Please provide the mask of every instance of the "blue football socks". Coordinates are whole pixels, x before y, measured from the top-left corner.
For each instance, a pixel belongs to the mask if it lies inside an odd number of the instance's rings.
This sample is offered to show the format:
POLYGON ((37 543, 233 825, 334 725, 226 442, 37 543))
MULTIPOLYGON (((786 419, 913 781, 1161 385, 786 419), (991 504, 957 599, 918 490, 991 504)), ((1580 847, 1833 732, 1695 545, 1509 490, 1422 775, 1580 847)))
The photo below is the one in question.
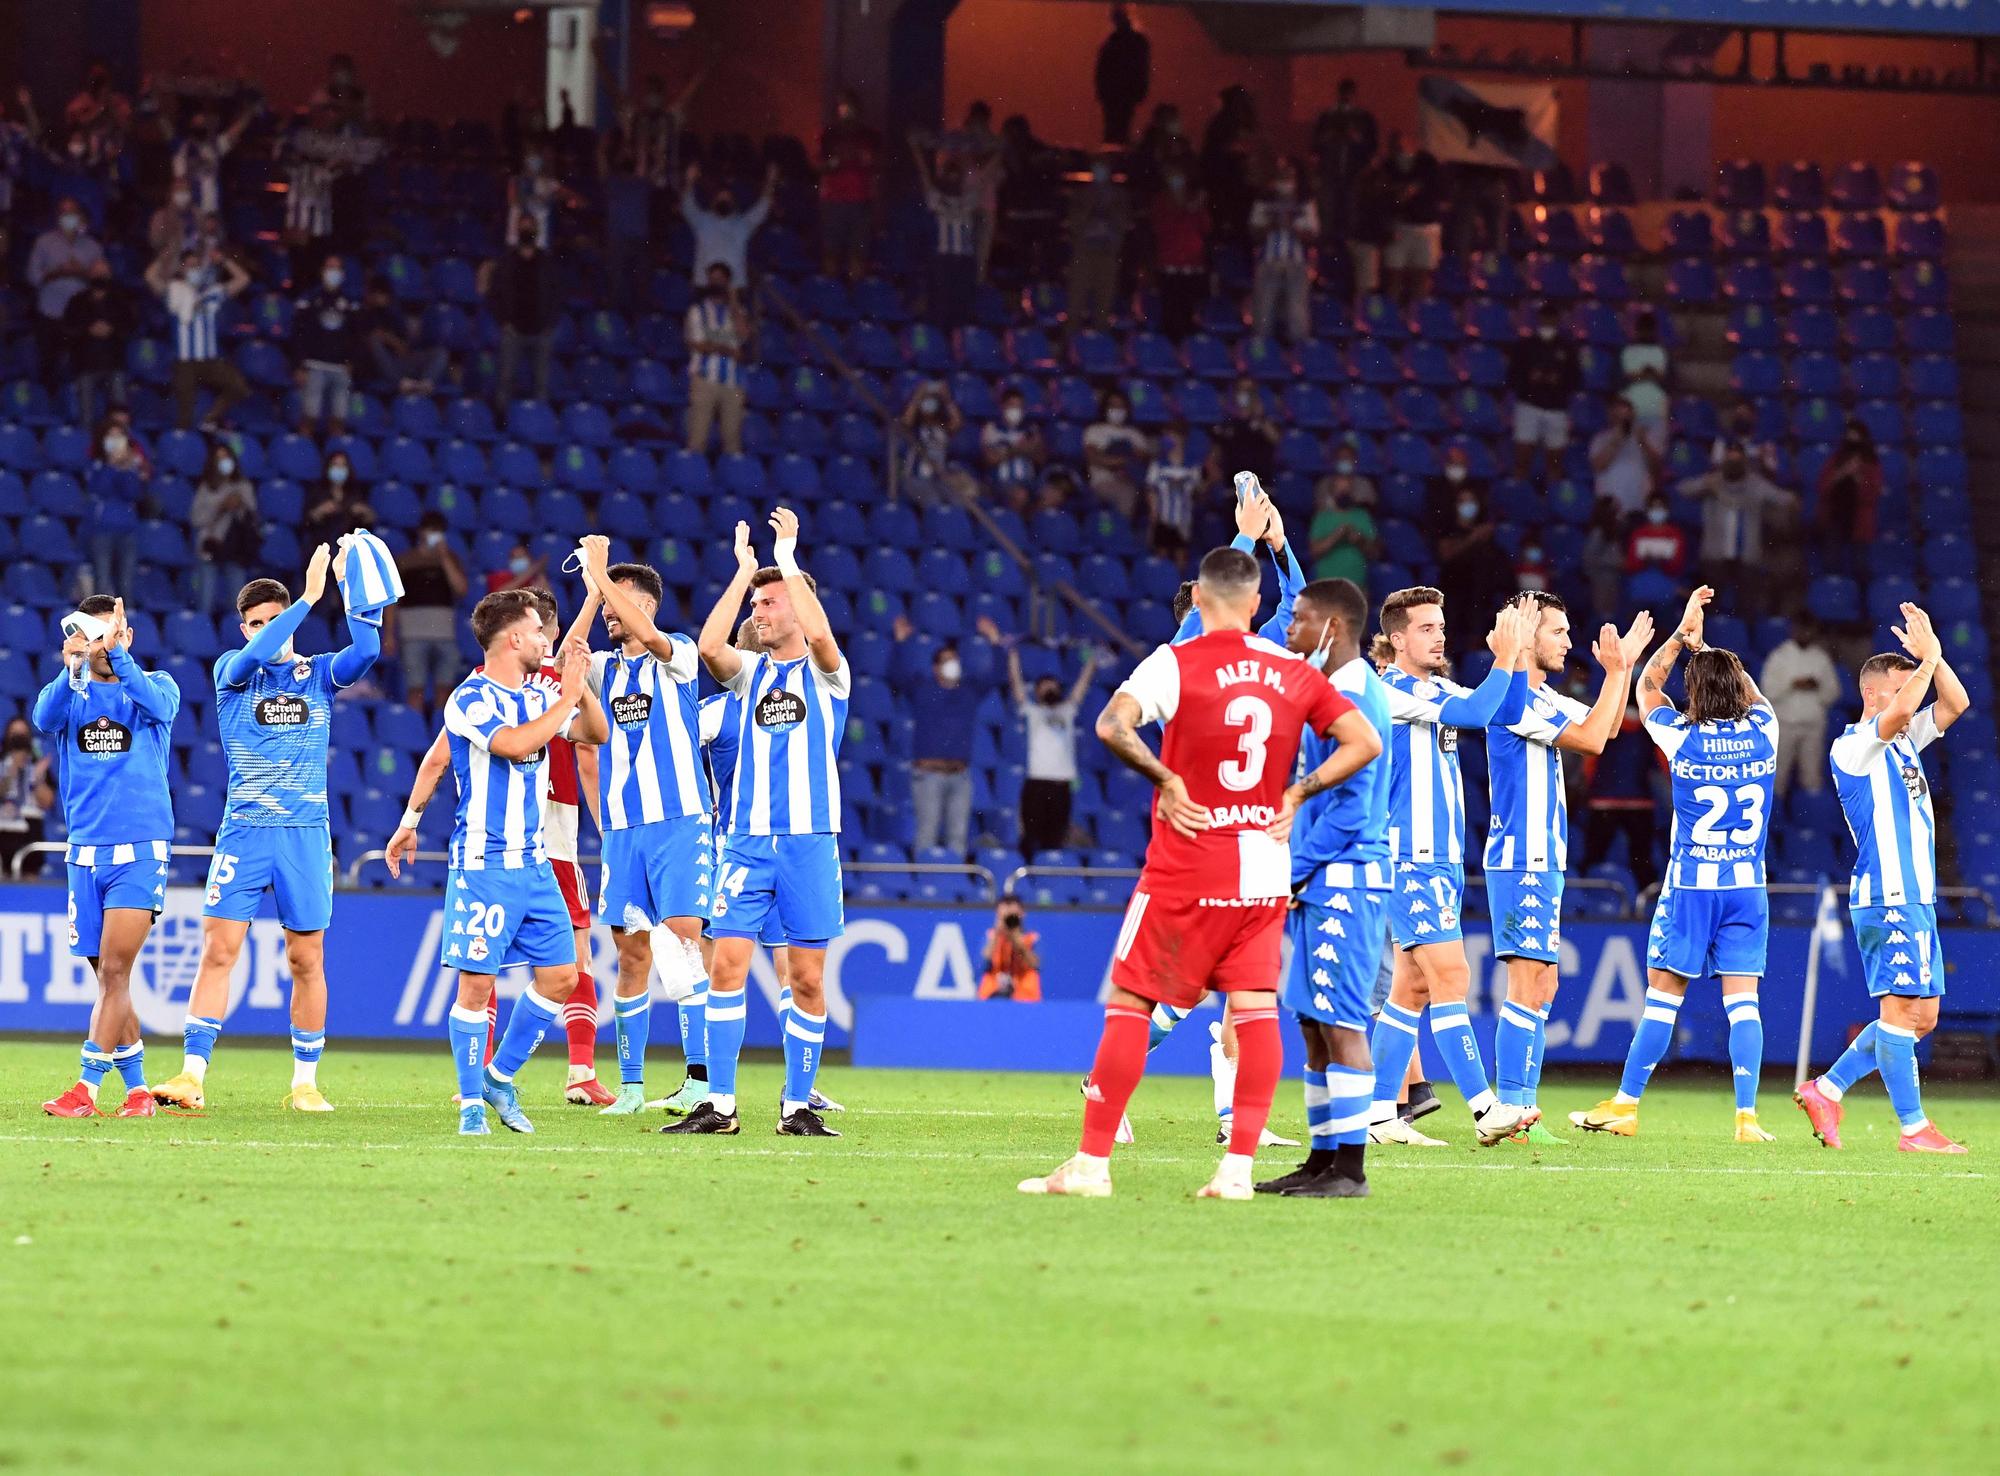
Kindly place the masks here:
MULTIPOLYGON (((1329 1142, 1333 1146, 1365 1144, 1371 1098, 1375 1082, 1373 1071, 1331 1065, 1324 1074, 1329 1109, 1327 1128, 1329 1142)), ((1327 1146, 1316 1136, 1313 1147, 1327 1146)))
POLYGON ((1395 1116, 1404 1078, 1418 1045, 1419 1015, 1386 1001, 1371 1034, 1371 1058, 1374 1063, 1373 1101, 1370 1116, 1376 1122, 1395 1116))
MULTIPOLYGON (((1526 1105, 1529 1073, 1537 1021, 1534 1011, 1527 1005, 1508 999, 1501 1003, 1496 1023, 1494 1040, 1496 1083, 1499 1100, 1505 1104, 1526 1105)), ((1433 1033, 1439 1037, 1440 1050, 1444 1048, 1438 1011, 1433 1010, 1433 1033)))
POLYGON ((788 1114, 809 1103, 823 1052, 827 1018, 825 1014, 812 1014, 793 1003, 784 1023, 783 1046, 785 1069, 782 1110, 788 1114))
POLYGON ((1838 1101, 1861 1080, 1877 1069, 1878 1023, 1870 1022, 1855 1038, 1845 1051, 1819 1080, 1820 1088, 1830 1099, 1838 1101))
POLYGON ((1757 996, 1754 992, 1723 996, 1723 1005, 1729 1022, 1728 1045, 1737 1110, 1744 1111, 1755 1110, 1764 1052, 1764 1032, 1757 996))
POLYGON ((1915 1032, 1882 1022, 1877 1025, 1877 1061, 1894 1111, 1905 1134, 1920 1130, 1928 1122, 1921 1099, 1918 1069, 1915 1055, 1917 1040, 1915 1032))
POLYGON ((1683 996, 1648 987, 1642 1016, 1629 1048, 1617 1100, 1621 1102, 1638 1102, 1658 1065, 1672 1045, 1683 996))
POLYGON ((707 1010, 709 1054, 709 1100, 718 1112, 728 1116, 734 1114, 738 1066, 746 1025, 747 993, 740 990, 731 994, 711 992, 707 1010))
POLYGON ((482 1068, 487 1030, 486 1010, 454 1005, 448 1016, 448 1035, 452 1051, 459 1098, 462 1105, 481 1103, 482 1068))
POLYGON ((542 997, 530 985, 517 1000, 509 1017, 506 1029, 495 1049, 490 1069, 493 1078, 500 1082, 510 1082, 539 1045, 548 1031, 559 1020, 559 1007, 542 997))
POLYGON ((135 1042, 130 1045, 118 1048, 112 1054, 112 1061, 119 1073, 128 1092, 142 1089, 145 1084, 143 1042, 135 1042))
POLYGON ((651 997, 648 992, 630 998, 618 997, 614 999, 614 1021, 621 1085, 642 1085, 644 1078, 644 1061, 650 1033, 651 997))
MULTIPOLYGON (((1497 1099, 1488 1083, 1484 1063, 1470 1024, 1469 1007, 1464 1001, 1430 1005, 1430 1021, 1433 1038, 1459 1091, 1475 1114, 1482 1113, 1497 1099)), ((1378 1104, 1381 1077, 1378 1071, 1378 1104)), ((1530 1037, 1524 1032, 1523 1044, 1530 1037)))

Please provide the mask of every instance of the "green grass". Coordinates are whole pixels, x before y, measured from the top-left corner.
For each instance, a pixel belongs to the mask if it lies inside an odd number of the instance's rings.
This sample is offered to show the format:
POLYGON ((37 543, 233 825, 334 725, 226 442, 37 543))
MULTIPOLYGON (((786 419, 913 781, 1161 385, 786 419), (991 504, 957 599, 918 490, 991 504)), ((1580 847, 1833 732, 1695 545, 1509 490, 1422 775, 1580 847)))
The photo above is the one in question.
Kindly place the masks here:
MULTIPOLYGON (((285 1057, 224 1041, 205 1120, 53 1122, 35 1106, 72 1078, 73 1047, 0 1044, 0 1469, 358 1473, 513 1471, 1096 1472, 1474 1469, 1493 1472, 1991 1470, 2000 1429, 1993 1349, 2000 1343, 2000 1098, 1935 1091, 1940 1123, 1975 1149, 1959 1161, 1900 1156, 1879 1090, 1855 1094, 1844 1154, 1819 1149, 1774 1081, 1764 1113, 1780 1142, 1737 1147, 1722 1078, 1656 1088, 1638 1140, 1578 1139, 1561 1150, 1474 1149, 1458 1106, 1426 1122, 1455 1147, 1375 1153, 1368 1202, 1193 1202, 1215 1159, 1205 1081, 1149 1082, 1134 1107, 1140 1143, 1119 1153, 1111 1202, 1031 1201, 1012 1187, 1072 1151, 1079 1103, 1071 1081, 832 1069, 825 1086, 850 1104, 839 1143, 769 1137, 777 1067, 748 1068, 742 1138, 670 1141, 551 1101, 560 1059, 535 1062, 523 1079, 538 1135, 458 1141, 446 1053, 331 1051, 322 1073, 336 1116, 284 1115, 285 1057)), ((1597 1076, 1545 1088, 1552 1115, 1603 1095, 1597 1076)), ((1277 1123, 1297 1127, 1296 1087, 1286 1086, 1277 1123)), ((165 1042, 153 1052, 156 1077, 178 1063, 165 1042)))

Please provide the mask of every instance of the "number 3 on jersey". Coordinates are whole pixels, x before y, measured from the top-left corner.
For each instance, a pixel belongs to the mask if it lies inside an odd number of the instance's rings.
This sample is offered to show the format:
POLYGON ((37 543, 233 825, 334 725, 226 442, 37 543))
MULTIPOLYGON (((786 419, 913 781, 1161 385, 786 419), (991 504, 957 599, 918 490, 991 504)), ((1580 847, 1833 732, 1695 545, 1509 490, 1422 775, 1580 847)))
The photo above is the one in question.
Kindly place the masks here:
POLYGON ((1244 693, 1232 699, 1224 709, 1224 724, 1232 730, 1243 729, 1238 741, 1238 753, 1242 756, 1219 765, 1218 778, 1227 789, 1245 791, 1256 787, 1261 780, 1267 761, 1267 744, 1273 728, 1273 717, 1269 704, 1261 697, 1244 693))

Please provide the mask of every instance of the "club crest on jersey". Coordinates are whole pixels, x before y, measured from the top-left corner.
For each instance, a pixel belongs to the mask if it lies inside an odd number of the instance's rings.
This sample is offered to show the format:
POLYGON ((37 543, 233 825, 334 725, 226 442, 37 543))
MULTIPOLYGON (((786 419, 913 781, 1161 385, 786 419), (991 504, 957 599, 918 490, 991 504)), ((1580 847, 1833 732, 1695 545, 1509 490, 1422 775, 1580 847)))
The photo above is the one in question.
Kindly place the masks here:
POLYGON ((652 707, 652 695, 642 692, 632 692, 615 697, 611 704, 611 717, 619 727, 628 729, 643 726, 649 718, 652 707))
POLYGON ((803 697, 782 688, 773 688, 760 697, 753 712, 753 719, 758 727, 775 732, 787 732, 801 725, 806 719, 806 706, 803 697))
POLYGON ((477 698, 464 708, 464 717, 472 725, 479 726, 491 721, 494 716, 494 708, 485 698, 477 698))
POLYGON ((130 752, 133 745, 133 737, 131 729, 106 716, 101 716, 77 730, 77 743, 80 751, 86 754, 103 756, 130 752))
POLYGON ((303 682, 311 676, 312 670, 312 663, 310 659, 302 657, 293 662, 292 673, 294 679, 303 682))
POLYGON ((299 728, 307 726, 311 720, 311 706, 302 697, 292 694, 278 694, 258 700, 254 708, 255 721, 261 726, 283 728, 299 728))

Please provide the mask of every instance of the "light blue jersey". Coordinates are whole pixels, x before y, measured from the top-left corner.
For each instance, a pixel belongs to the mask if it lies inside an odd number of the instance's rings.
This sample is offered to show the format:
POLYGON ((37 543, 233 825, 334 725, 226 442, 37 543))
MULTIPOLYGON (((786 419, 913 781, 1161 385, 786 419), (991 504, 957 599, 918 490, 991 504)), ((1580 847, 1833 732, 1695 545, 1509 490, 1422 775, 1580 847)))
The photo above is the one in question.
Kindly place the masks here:
POLYGON ((729 688, 736 699, 724 722, 736 747, 728 832, 742 836, 838 834, 842 807, 837 755, 845 729, 853 677, 844 655, 833 673, 820 672, 809 653, 788 662, 762 653, 744 656, 729 688))
MULTIPOLYGON (((491 867, 513 870, 540 866, 546 859, 543 833, 546 748, 516 761, 495 757, 488 747, 495 733, 538 719, 560 702, 559 686, 538 674, 528 677, 519 688, 509 688, 481 670, 466 678, 450 696, 443 713, 458 796, 449 865, 455 870, 473 871, 491 867)), ((576 714, 572 708, 557 733, 567 738, 576 714)))
POLYGON ((1566 871, 1568 824, 1561 755, 1556 743, 1564 731, 1589 715, 1589 707, 1545 685, 1534 690, 1520 718, 1510 724, 1490 727, 1487 740, 1491 811, 1483 864, 1486 871, 1566 871))
MULTIPOLYGON (((1337 785, 1304 801, 1290 835, 1294 885, 1303 881, 1309 894, 1316 885, 1339 879, 1339 884, 1386 891, 1390 884, 1389 816, 1392 781, 1392 723, 1388 688, 1365 659, 1357 657, 1331 674, 1332 685, 1362 711, 1382 738, 1383 754, 1337 785)), ((1297 771, 1301 777, 1326 761, 1338 744, 1308 729, 1302 735, 1297 771)), ((1369 960, 1370 979, 1376 960, 1369 960)))
POLYGON ((740 725, 732 718, 732 708, 738 703, 733 695, 724 693, 701 699, 698 711, 699 737, 706 763, 713 800, 713 809, 718 835, 726 828, 731 811, 740 725))
POLYGON ((1769 704, 1759 703, 1741 720, 1695 723, 1665 704, 1645 716, 1645 730, 1669 761, 1674 810, 1667 887, 1684 891, 1762 890, 1766 882, 1765 859, 1776 772, 1777 720, 1769 704))
POLYGON ((32 719, 35 728, 50 738, 56 755, 61 802, 72 860, 80 850, 172 841, 174 830, 168 763, 171 730, 182 696, 171 676, 144 671, 123 646, 113 646, 108 657, 117 681, 73 680, 67 668, 43 688, 33 704, 32 719))
POLYGON ((1855 908, 1933 906, 1936 899, 1935 820, 1930 787, 1919 755, 1941 735, 1933 706, 1917 712, 1901 736, 1890 742, 1880 738, 1876 719, 1866 719, 1846 729, 1831 745, 1831 767, 1837 791, 1857 852, 1850 889, 1850 905, 1855 908))
POLYGON ((604 705, 611 732, 600 756, 599 775, 603 829, 609 832, 665 820, 711 814, 711 795, 700 752, 697 712, 699 662, 694 643, 683 635, 671 635, 672 658, 663 661, 645 649, 630 658, 619 652, 594 653, 589 670, 589 683, 604 705))
POLYGON ((1458 747, 1460 730, 1519 720, 1526 696, 1526 674, 1494 668, 1475 691, 1438 676, 1415 676, 1393 665, 1382 671, 1392 719, 1390 813, 1391 855, 1400 862, 1463 864, 1465 811, 1458 747))
POLYGON ((226 679, 239 652, 219 657, 214 670, 217 724, 228 765, 228 796, 224 823, 263 826, 325 826, 328 821, 328 739, 335 685, 332 655, 299 656, 288 662, 259 662, 235 685, 226 679))

